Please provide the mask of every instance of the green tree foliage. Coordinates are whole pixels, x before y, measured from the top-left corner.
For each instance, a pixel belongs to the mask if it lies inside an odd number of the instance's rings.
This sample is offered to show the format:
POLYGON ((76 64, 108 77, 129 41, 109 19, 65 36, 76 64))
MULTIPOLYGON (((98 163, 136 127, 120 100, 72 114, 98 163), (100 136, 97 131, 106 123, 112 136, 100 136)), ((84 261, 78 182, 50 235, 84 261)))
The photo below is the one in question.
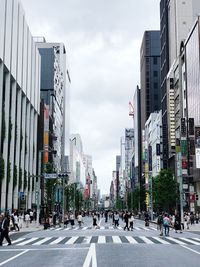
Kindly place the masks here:
POLYGON ((10 183, 11 175, 11 164, 12 163, 8 162, 7 171, 7 179, 8 183, 10 183))
POLYGON ((28 191, 30 191, 30 179, 31 181, 30 175, 30 171, 28 174, 28 191))
POLYGON ((4 178, 4 173, 5 167, 4 160, 2 155, 0 155, 0 183, 4 178))
POLYGON ((27 181, 27 172, 28 171, 24 170, 24 192, 27 187, 28 182, 27 181))
POLYGON ((22 169, 20 166, 19 171, 19 183, 18 188, 20 192, 22 185, 22 169))
POLYGON ((3 103, 2 118, 2 137, 1 137, 3 141, 5 138, 6 133, 6 129, 5 114, 5 103, 3 103))
POLYGON ((15 164, 14 168, 13 177, 13 188, 14 190, 17 184, 17 167, 15 164))
POLYGON ((166 170, 161 170, 159 175, 155 178, 153 180, 153 194, 154 208, 161 209, 167 212, 171 212, 175 209, 176 203, 178 196, 178 189, 177 191, 178 186, 177 182, 174 180, 173 173, 170 169, 166 170))
POLYGON ((140 187, 139 186, 135 188, 134 191, 128 193, 127 198, 127 208, 130 210, 135 210, 137 212, 139 209, 144 210, 145 208, 144 209, 145 197, 145 188, 143 187, 144 186, 140 187))

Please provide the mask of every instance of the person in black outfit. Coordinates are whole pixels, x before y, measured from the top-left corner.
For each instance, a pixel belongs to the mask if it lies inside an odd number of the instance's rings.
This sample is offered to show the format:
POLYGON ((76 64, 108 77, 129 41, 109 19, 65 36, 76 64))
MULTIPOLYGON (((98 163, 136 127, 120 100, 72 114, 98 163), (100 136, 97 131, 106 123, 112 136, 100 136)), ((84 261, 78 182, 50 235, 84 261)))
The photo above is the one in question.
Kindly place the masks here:
POLYGON ((0 246, 2 246, 4 238, 6 238, 6 239, 8 243, 8 245, 11 245, 11 241, 9 237, 9 218, 7 214, 5 214, 5 216, 3 218, 1 225, 1 233, 0 242, 0 246))
POLYGON ((128 223, 129 219, 129 215, 127 211, 126 212, 124 215, 124 220, 125 224, 124 229, 125 231, 127 227, 128 232, 129 230, 128 223))

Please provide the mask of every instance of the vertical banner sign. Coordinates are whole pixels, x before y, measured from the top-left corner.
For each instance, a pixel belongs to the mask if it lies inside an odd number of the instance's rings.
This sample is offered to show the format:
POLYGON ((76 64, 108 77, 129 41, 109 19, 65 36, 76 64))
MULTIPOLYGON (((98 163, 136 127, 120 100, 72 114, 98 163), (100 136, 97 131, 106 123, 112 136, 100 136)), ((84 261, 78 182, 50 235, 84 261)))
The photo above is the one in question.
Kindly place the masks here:
POLYGON ((195 150, 196 154, 196 168, 198 168, 199 170, 200 166, 200 148, 196 148, 195 150))

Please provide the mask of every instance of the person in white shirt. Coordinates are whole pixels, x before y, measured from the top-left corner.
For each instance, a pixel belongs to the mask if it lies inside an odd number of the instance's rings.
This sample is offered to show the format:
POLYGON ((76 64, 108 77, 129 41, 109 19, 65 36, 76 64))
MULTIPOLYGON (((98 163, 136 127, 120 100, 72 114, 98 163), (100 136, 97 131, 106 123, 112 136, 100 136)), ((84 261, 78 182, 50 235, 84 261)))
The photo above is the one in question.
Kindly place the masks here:
POLYGON ((82 222, 82 216, 80 212, 79 215, 77 217, 78 225, 79 223, 79 228, 81 228, 82 222))
POLYGON ((26 226, 28 229, 29 225, 30 219, 30 216, 27 212, 25 215, 25 220, 26 226))

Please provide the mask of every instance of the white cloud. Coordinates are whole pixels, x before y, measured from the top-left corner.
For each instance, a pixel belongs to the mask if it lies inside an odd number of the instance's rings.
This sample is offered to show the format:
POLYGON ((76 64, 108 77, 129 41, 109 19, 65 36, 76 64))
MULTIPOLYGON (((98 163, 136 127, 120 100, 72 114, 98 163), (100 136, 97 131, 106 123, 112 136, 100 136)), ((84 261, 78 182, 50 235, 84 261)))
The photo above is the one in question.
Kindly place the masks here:
POLYGON ((98 184, 103 194, 108 193, 113 170, 115 169, 115 156, 120 153, 120 138, 124 133, 124 127, 132 127, 132 122, 130 117, 128 117, 128 103, 133 97, 133 93, 136 87, 140 82, 139 74, 140 68, 139 62, 141 41, 145 30, 155 30, 159 29, 159 0, 141 0, 138 2, 131 0, 60 0, 56 1, 50 0, 22 0, 28 22, 33 35, 39 36, 45 36, 47 41, 52 42, 64 42, 66 47, 70 74, 72 80, 71 89, 71 133, 80 133, 82 139, 85 153, 92 154, 95 171, 98 178, 98 184))

